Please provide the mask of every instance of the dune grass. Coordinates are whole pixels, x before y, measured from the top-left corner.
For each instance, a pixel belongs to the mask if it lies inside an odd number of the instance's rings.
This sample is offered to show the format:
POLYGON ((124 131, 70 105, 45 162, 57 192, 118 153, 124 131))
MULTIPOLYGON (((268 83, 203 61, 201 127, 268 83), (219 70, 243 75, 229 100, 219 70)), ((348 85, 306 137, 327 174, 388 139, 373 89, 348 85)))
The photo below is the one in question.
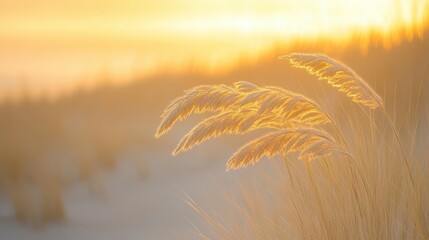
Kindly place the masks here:
MULTIPOLYGON (((242 134, 261 128, 273 129, 272 133, 250 142, 236 152, 227 163, 227 169, 234 169, 254 164, 264 157, 280 157, 286 163, 280 180, 268 185, 275 205, 275 212, 264 210, 263 204, 256 204, 258 196, 250 194, 244 196, 244 206, 235 208, 240 220, 214 217, 207 214, 202 214, 212 227, 215 236, 221 239, 429 239, 429 206, 426 153, 418 153, 406 148, 404 142, 413 142, 417 134, 409 134, 407 139, 402 138, 387 110, 381 97, 368 83, 345 64, 321 54, 310 54, 295 53, 280 57, 290 62, 293 67, 301 68, 345 94, 352 102, 340 103, 341 108, 331 111, 325 110, 312 99, 277 87, 259 87, 251 83, 239 82, 230 87, 224 85, 202 86, 186 91, 185 95, 173 101, 164 111, 156 136, 164 135, 177 121, 184 119, 193 113, 216 112, 213 116, 201 122, 182 139, 173 154, 188 150, 206 140, 226 134, 242 134)), ((199 212, 204 212, 194 203, 190 203, 199 212)), ((206 239, 206 235, 198 232, 197 236, 206 239)), ((418 129, 410 124, 409 129, 418 129)))

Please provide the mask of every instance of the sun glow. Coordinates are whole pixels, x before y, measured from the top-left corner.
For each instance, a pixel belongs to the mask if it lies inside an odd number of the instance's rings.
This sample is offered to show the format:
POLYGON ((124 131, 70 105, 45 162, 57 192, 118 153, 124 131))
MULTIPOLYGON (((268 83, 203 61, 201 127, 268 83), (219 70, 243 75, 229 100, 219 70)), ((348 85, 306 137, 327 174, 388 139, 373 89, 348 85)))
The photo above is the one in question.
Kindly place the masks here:
POLYGON ((241 59, 256 59, 263 53, 272 49, 274 44, 285 46, 297 40, 310 41, 321 38, 327 39, 336 46, 352 44, 365 49, 368 44, 376 41, 385 47, 390 47, 402 41, 422 37, 427 25, 429 1, 379 0, 344 1, 332 0, 281 1, 277 0, 196 1, 186 0, 160 0, 156 1, 120 0, 63 1, 43 0, 32 3, 22 0, 11 1, 0 0, 2 7, 0 11, 0 99, 7 95, 16 95, 22 87, 23 82, 33 92, 58 92, 78 86, 96 84, 100 75, 109 75, 111 79, 120 82, 153 73, 161 69, 178 70, 186 69, 191 65, 207 71, 225 70, 241 59))

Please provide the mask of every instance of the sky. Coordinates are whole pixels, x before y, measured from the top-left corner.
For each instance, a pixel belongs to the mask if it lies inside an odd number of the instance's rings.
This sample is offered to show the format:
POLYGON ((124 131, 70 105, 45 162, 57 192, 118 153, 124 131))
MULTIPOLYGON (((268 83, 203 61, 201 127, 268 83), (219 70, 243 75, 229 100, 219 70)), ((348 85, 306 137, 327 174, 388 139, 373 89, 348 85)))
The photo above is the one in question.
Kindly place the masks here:
POLYGON ((285 0, 238 0, 234 1, 218 0, 72 0, 0 0, 0 99, 28 94, 39 95, 56 95, 78 88, 96 85, 103 81, 110 81, 124 83, 133 79, 137 76, 147 76, 163 69, 181 70, 192 64, 211 71, 219 70, 231 65, 241 58, 255 58, 271 48, 273 44, 286 43, 298 38, 310 39, 325 36, 335 36, 336 40, 346 39, 355 31, 363 32, 373 30, 383 35, 389 36, 400 27, 411 29, 405 38, 413 38, 424 27, 429 0, 359 0, 303 0, 299 1, 285 0))

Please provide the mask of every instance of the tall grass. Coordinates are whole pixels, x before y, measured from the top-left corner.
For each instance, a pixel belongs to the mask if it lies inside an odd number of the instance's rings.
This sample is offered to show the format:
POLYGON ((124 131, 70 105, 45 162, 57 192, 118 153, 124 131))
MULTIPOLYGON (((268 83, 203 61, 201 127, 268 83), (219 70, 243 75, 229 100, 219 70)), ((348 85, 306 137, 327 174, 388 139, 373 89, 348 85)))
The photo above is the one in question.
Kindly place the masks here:
MULTIPOLYGON (((409 139, 402 139, 379 94, 362 78, 346 65, 325 55, 294 53, 281 58, 288 59, 292 66, 306 69, 308 73, 326 82, 350 98, 352 103, 341 103, 342 108, 332 113, 322 108, 314 101, 304 96, 276 87, 259 87, 250 83, 237 83, 231 87, 223 85, 198 87, 187 91, 185 95, 173 101, 164 112, 156 137, 163 135, 178 121, 184 119, 192 113, 213 112, 217 114, 201 122, 181 140, 173 154, 187 150, 204 141, 227 133, 242 134, 261 128, 268 128, 274 131, 247 144, 236 152, 227 163, 227 169, 234 169, 256 163, 263 157, 279 157, 285 160, 287 170, 279 181, 269 184, 277 212, 259 211, 263 206, 255 203, 257 196, 248 194, 245 198, 246 211, 238 210, 242 224, 235 222, 224 224, 225 218, 219 219, 203 214, 213 228, 216 236, 222 239, 429 239, 429 201, 426 156, 406 149, 404 142, 412 142, 415 135, 411 134, 409 139)), ((193 202, 193 207, 202 212, 193 202)), ((201 232, 198 237, 206 238, 201 232)))

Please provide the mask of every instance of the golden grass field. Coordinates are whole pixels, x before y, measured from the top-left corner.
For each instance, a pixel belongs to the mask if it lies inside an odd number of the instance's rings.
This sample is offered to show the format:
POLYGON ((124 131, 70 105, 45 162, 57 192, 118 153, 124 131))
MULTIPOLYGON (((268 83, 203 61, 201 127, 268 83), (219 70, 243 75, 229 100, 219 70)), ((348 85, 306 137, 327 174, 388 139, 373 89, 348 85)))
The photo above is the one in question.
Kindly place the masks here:
MULTIPOLYGON (((160 231, 137 223, 135 239, 156 239, 156 233, 169 231, 168 237, 206 239, 429 239, 429 138, 429 38, 425 32, 424 37, 402 42, 388 48, 378 44, 370 45, 365 51, 352 45, 337 49, 330 42, 296 43, 286 48, 276 47, 254 61, 244 61, 228 71, 220 73, 202 73, 195 69, 178 73, 167 71, 120 86, 105 85, 89 90, 79 90, 54 100, 25 98, 20 101, 4 101, 0 107, 0 180, 2 205, 0 230, 9 233, 9 240, 31 235, 34 239, 56 239, 64 232, 81 229, 74 224, 74 215, 70 193, 76 186, 83 186, 85 194, 106 203, 106 209, 111 209, 109 200, 138 191, 143 195, 156 196, 164 190, 162 177, 168 176, 168 186, 176 184, 174 178, 193 177, 178 187, 186 189, 188 185, 194 189, 193 193, 182 192, 170 200, 189 209, 156 208, 158 199, 153 200, 150 213, 135 216, 130 214, 143 207, 134 201, 130 211, 120 200, 116 204, 117 212, 106 211, 104 218, 119 219, 124 208, 123 218, 142 219, 149 222, 155 216, 162 217, 161 223, 168 223, 167 211, 183 220, 169 229, 159 225, 160 231), (109 179, 125 164, 132 169, 139 187, 123 185, 112 188, 109 179), (216 180, 227 175, 235 178, 222 181, 223 187, 210 189, 207 178, 216 180), (189 211, 195 216, 189 224, 186 220, 189 211), (217 175, 219 169, 231 171, 217 175), (320 55, 297 54, 301 53, 324 53, 320 55), (32 232, 31 227, 46 229, 32 232), (190 116, 199 112, 203 116, 190 116), (177 157, 168 156, 172 151, 177 157), (200 196, 205 191, 206 199, 200 196)), ((105 236, 104 239, 123 237, 128 228, 123 226, 121 234, 105 236)), ((97 239, 87 228, 80 238, 97 239)), ((110 226, 106 224, 95 225, 95 232, 101 232, 110 226)))

